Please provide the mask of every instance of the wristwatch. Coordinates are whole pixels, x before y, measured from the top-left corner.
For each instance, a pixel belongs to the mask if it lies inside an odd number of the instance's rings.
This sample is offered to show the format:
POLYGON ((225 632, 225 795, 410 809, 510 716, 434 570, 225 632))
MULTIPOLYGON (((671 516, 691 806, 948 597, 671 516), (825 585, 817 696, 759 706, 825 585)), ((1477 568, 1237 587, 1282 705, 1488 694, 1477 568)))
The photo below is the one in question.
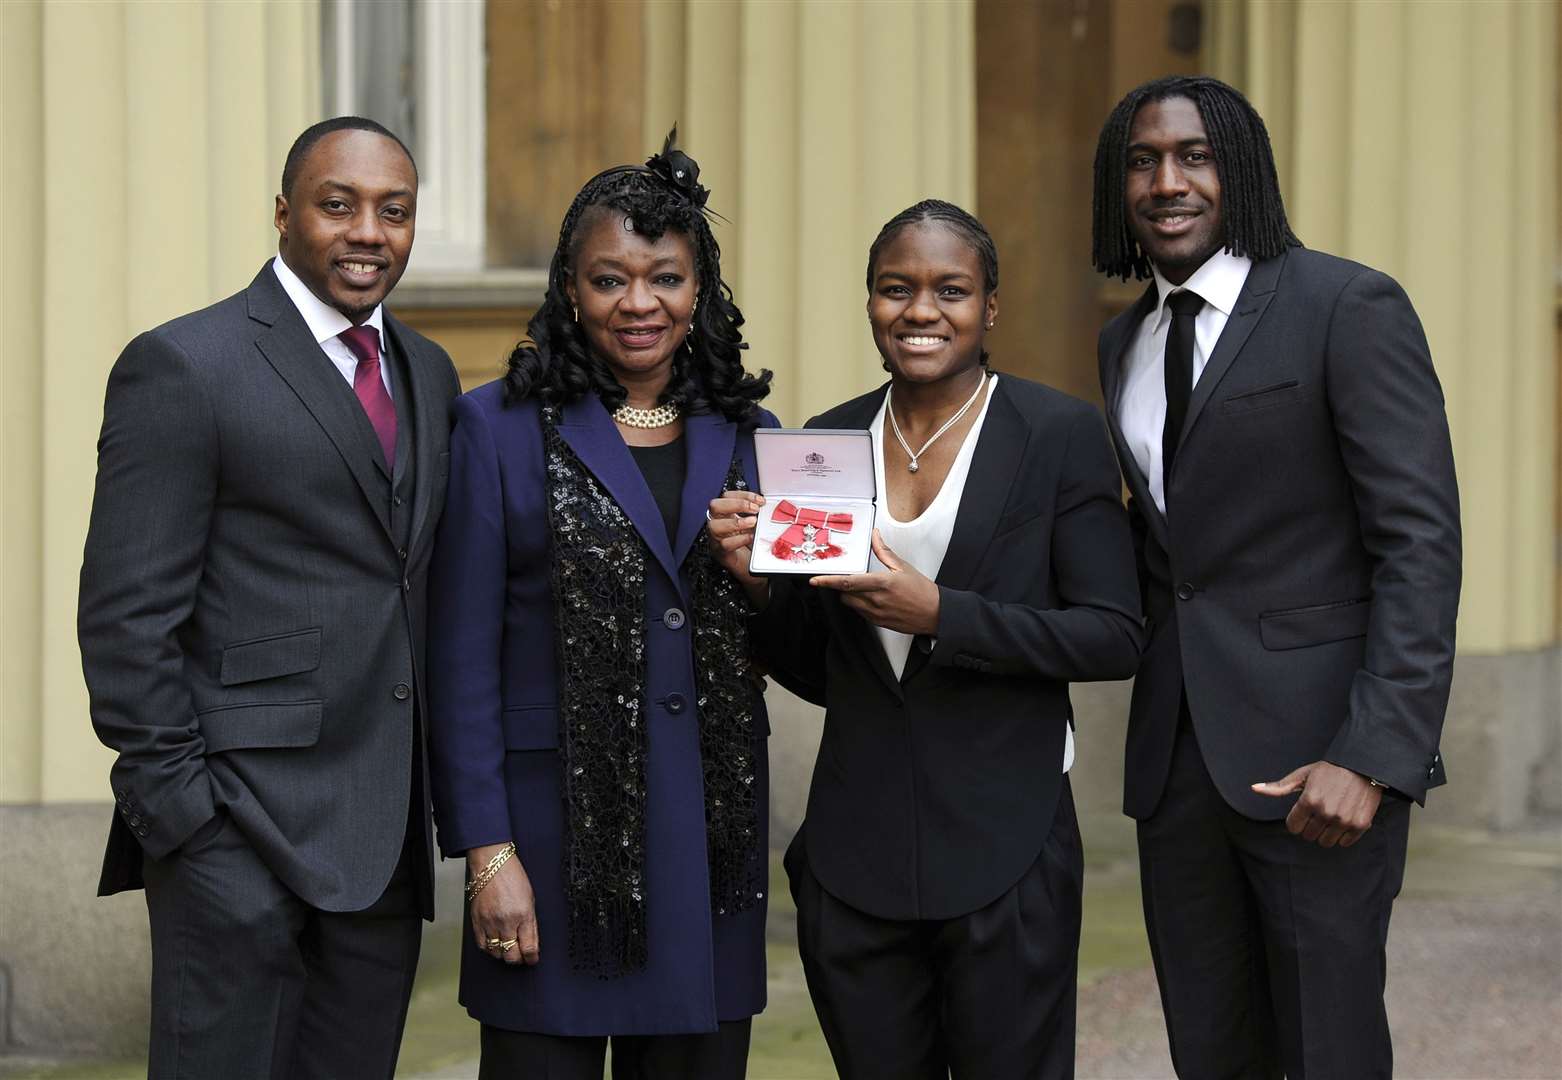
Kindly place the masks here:
POLYGON ((1390 786, 1371 776, 1366 777, 1370 786, 1376 788, 1387 791, 1390 786))

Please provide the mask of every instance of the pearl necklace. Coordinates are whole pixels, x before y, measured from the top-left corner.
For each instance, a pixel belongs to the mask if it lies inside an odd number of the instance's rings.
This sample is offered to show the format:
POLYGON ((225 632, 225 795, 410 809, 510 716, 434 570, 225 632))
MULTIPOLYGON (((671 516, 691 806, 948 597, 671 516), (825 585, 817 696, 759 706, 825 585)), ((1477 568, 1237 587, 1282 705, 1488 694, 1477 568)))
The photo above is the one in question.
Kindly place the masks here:
POLYGON ((887 392, 886 408, 893 433, 909 458, 908 471, 914 473, 919 471, 918 459, 943 435, 963 417, 976 401, 988 383, 988 376, 984 374, 973 393, 966 403, 928 439, 918 451, 913 452, 903 436, 895 416, 892 403, 893 386, 887 392))
POLYGON ((616 408, 612 414, 613 419, 624 426, 641 429, 655 429, 667 426, 677 422, 681 415, 681 407, 676 403, 667 403, 648 409, 634 408, 626 403, 616 408))

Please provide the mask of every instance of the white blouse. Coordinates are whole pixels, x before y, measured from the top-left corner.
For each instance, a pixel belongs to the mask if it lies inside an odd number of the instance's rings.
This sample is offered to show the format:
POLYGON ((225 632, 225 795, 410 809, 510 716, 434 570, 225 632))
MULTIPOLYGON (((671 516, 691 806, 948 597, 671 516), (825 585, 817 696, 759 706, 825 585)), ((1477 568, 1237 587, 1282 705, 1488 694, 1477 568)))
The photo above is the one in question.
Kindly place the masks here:
MULTIPOLYGON (((874 454, 876 487, 879 497, 874 523, 888 549, 929 578, 936 579, 946 555, 972 460, 990 405, 997 388, 998 375, 990 375, 987 395, 935 499, 919 516, 908 522, 897 521, 890 512, 884 468, 884 432, 889 394, 870 425, 874 454)), ((897 678, 903 674, 914 636, 875 626, 876 635, 897 678)), ((1068 772, 1074 757, 1073 735, 1069 729, 1066 739, 1062 771, 1068 772)), ((870 557, 870 571, 882 571, 886 567, 875 557, 870 557)))

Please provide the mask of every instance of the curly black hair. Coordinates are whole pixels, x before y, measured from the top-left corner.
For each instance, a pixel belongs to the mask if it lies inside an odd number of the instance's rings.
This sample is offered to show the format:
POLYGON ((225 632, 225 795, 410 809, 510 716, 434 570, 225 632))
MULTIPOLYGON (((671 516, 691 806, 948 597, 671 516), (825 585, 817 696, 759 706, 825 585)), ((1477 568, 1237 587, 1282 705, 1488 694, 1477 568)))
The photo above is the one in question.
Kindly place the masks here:
POLYGON ((1124 205, 1128 138, 1134 117, 1143 105, 1181 96, 1193 102, 1198 109, 1213 150, 1220 188, 1225 245, 1232 253, 1260 260, 1276 257, 1288 247, 1302 246, 1288 223, 1269 136, 1263 120, 1241 92, 1225 83, 1207 76, 1169 76, 1148 82, 1129 92, 1116 106, 1101 130, 1094 162, 1093 265, 1101 273, 1122 278, 1148 279, 1152 273, 1149 259, 1130 232, 1124 205))
POLYGON ((598 206, 627 215, 637 234, 653 242, 669 231, 688 237, 694 247, 698 288, 693 333, 674 355, 671 377, 658 403, 676 402, 685 413, 718 412, 733 422, 757 424, 759 401, 768 394, 773 373, 763 369, 757 377, 743 370, 741 353, 747 346, 739 332, 744 320, 721 273, 720 249, 710 227, 705 203, 709 192, 698 184, 698 164, 675 147, 676 126, 661 151, 642 166, 617 166, 589 179, 570 205, 562 223, 543 302, 528 324, 527 336, 510 354, 505 381, 508 404, 534 397, 549 404, 568 404, 593 391, 610 412, 626 401, 627 393, 605 361, 591 352, 584 332, 575 319, 565 286, 573 271, 585 230, 580 226, 598 206))

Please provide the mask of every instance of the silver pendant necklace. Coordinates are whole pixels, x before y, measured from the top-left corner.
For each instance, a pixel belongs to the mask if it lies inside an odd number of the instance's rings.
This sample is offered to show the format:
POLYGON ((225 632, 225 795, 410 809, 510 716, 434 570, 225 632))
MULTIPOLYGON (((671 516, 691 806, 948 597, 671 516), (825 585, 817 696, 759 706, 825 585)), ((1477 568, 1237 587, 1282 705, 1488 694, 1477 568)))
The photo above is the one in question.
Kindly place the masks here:
POLYGON ((888 414, 893 434, 909 458, 908 471, 914 473, 919 471, 918 459, 925 454, 932 445, 964 416, 980 396, 988 381, 988 376, 984 373, 975 390, 967 402, 928 439, 917 452, 913 452, 902 433, 895 415, 892 402, 893 386, 887 391, 886 410, 888 414))

